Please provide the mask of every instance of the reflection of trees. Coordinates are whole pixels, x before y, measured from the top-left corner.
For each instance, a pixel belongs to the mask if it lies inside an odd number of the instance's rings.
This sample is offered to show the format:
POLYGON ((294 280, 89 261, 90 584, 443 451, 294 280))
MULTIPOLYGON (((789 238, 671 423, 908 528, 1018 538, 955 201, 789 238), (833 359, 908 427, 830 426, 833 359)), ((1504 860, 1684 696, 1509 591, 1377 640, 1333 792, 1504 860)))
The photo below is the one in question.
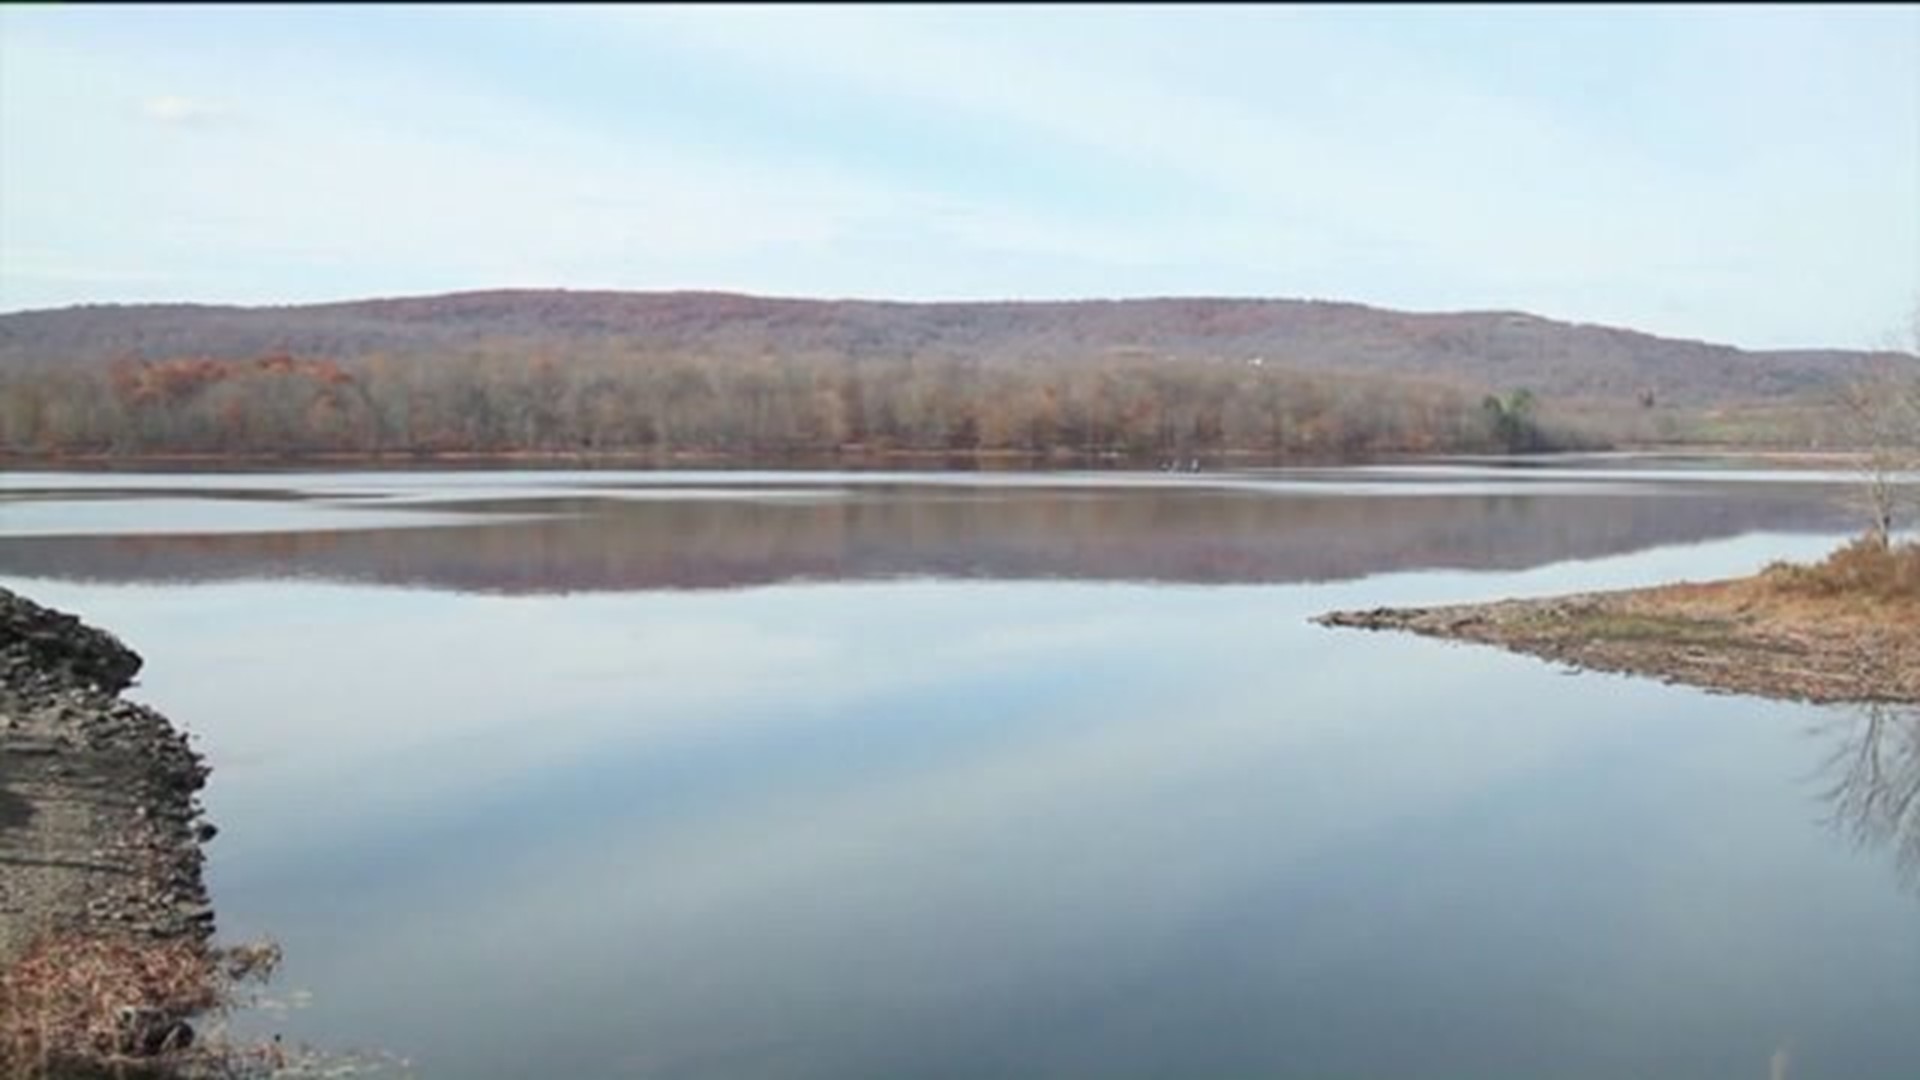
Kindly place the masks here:
POLYGON ((1891 847, 1900 876, 1906 883, 1920 888, 1920 707, 1882 703, 1868 703, 1837 715, 1831 730, 1840 735, 1822 773, 1833 780, 1822 796, 1831 808, 1831 822, 1862 845, 1891 847))
POLYGON ((855 487, 831 483, 734 489, 735 498, 625 484, 640 500, 577 493, 441 505, 450 528, 338 528, 278 533, 0 537, 0 574, 98 581, 160 581, 300 577, 509 593, 744 586, 800 579, 875 580, 901 576, 1249 583, 1341 580, 1384 571, 1434 568, 1514 569, 1766 530, 1838 530, 1850 517, 1806 493, 1701 491, 1696 499, 1663 494, 1444 494, 1288 494, 1171 486, 1040 489, 904 485, 855 487), (464 520, 460 510, 538 514, 533 521, 464 520))

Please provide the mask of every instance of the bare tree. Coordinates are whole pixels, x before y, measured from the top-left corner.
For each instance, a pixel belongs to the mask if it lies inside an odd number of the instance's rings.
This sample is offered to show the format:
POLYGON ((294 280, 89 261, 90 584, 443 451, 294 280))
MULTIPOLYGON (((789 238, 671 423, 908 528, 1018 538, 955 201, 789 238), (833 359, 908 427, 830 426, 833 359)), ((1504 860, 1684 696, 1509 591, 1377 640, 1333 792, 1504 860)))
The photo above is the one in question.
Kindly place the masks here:
POLYGON ((1883 549, 1890 546, 1902 510, 1915 500, 1920 471, 1920 303, 1915 305, 1906 337, 1870 374, 1847 383, 1842 392, 1842 403, 1855 439, 1865 448, 1860 465, 1862 506, 1868 516, 1868 539, 1883 549))

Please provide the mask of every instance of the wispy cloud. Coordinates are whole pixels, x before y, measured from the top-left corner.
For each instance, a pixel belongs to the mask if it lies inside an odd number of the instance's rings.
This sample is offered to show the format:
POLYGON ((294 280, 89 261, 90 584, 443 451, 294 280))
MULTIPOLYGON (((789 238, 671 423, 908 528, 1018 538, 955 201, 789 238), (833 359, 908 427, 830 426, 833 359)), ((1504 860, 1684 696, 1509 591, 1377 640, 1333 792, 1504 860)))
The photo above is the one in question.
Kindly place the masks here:
POLYGON ((229 118, 232 114, 226 108, 212 103, 183 96, 169 94, 146 97, 138 102, 137 113, 147 120, 162 125, 178 127, 203 127, 229 118))

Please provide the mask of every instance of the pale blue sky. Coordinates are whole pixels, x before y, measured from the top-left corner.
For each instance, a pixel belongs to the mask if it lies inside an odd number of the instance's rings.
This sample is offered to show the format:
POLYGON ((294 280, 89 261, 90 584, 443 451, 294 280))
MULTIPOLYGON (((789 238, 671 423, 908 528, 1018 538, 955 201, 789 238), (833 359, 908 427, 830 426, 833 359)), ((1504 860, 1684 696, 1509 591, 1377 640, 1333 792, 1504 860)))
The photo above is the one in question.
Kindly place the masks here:
POLYGON ((1509 309, 1753 346, 1886 344, 1920 301, 1920 6, 1878 7, 1138 7, 0 8, 0 311, 102 301, 297 302, 510 286, 729 290, 792 296, 961 299, 1222 295, 1331 298, 1416 310, 1509 309))

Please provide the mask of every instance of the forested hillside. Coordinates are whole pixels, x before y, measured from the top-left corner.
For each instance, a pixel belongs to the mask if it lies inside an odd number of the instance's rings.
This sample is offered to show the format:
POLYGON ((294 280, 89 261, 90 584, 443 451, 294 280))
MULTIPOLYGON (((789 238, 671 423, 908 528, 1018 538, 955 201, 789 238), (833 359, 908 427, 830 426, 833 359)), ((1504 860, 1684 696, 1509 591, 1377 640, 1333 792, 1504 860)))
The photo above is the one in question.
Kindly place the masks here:
POLYGON ((1409 314, 1329 302, 1181 299, 1069 302, 920 304, 767 299, 724 294, 512 291, 290 307, 94 306, 0 315, 0 448, 17 455, 588 452, 785 454, 846 449, 1168 456, 1228 451, 1313 455, 1439 450, 1523 449, 1580 439, 1686 434, 1682 421, 1726 405, 1786 410, 1822 403, 1841 382, 1888 358, 1848 351, 1756 352, 1508 313, 1409 314))

